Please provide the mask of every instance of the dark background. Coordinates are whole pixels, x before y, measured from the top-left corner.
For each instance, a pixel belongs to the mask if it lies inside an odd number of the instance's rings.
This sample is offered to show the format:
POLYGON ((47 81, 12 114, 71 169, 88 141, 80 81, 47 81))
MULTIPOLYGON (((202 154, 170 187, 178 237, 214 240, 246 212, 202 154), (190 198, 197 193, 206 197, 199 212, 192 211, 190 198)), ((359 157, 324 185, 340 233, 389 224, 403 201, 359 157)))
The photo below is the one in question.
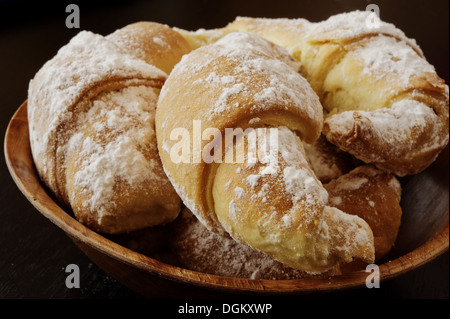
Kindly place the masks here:
MULTIPOLYGON (((223 27, 237 16, 305 18, 314 21, 326 20, 330 15, 357 9, 362 10, 370 3, 376 3, 380 8, 381 19, 393 23, 410 37, 416 39, 430 63, 434 65, 439 75, 449 84, 449 1, 322 1, 302 0, 288 1, 246 1, 242 0, 224 1, 183 1, 179 0, 129 1, 72 1, 80 7, 80 29, 68 29, 65 25, 67 1, 0 1, 0 134, 3 150, 3 139, 9 120, 20 105, 27 97, 28 82, 45 62, 54 56, 59 48, 65 44, 80 30, 88 30, 105 35, 127 24, 142 20, 154 21, 186 29, 223 27)), ((70 240, 62 231, 37 212, 16 187, 6 168, 4 156, 0 156, 0 299, 94 298, 118 298, 139 299, 143 298, 128 289, 106 274, 88 259, 70 240), (65 267, 69 264, 78 264, 81 274, 81 289, 68 289, 65 285, 65 267)), ((358 289, 336 293, 302 296, 311 298, 449 298, 449 256, 447 252, 430 263, 418 269, 382 284, 380 289, 358 289)))

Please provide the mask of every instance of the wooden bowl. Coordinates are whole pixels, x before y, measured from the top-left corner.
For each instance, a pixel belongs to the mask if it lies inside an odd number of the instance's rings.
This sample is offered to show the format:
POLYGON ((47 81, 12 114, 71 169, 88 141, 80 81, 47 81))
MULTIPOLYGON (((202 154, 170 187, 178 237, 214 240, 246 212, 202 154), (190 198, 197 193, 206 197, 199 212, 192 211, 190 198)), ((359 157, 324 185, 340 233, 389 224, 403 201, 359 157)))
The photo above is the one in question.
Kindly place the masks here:
MULTIPOLYGON (((18 187, 35 208, 52 222, 61 228, 90 259, 106 272, 126 286, 145 296, 152 297, 158 296, 185 297, 211 296, 217 293, 285 294, 290 293, 303 293, 325 291, 335 291, 346 288, 364 286, 368 273, 362 270, 325 279, 265 280, 255 280, 217 276, 193 271, 174 266, 125 247, 112 239, 94 232, 77 221, 71 213, 63 210, 42 185, 35 169, 30 150, 27 116, 27 105, 25 101, 11 119, 5 137, 5 155, 9 170, 18 187)), ((449 246, 449 203, 448 146, 427 170, 420 174, 400 179, 403 188, 402 201, 403 215, 396 245, 384 263, 379 266, 381 281, 396 277, 427 263, 446 251, 449 246)))

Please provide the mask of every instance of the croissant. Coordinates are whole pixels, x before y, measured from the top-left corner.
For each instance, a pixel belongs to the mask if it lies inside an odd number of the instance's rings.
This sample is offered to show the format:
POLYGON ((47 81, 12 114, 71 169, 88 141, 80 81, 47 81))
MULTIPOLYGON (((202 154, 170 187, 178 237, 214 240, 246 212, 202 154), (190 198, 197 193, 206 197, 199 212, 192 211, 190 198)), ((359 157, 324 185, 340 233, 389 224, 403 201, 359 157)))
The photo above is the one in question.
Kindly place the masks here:
POLYGON ((331 205, 346 212, 347 213, 357 215, 365 220, 371 228, 374 236, 375 256, 375 262, 379 261, 388 254, 394 245, 400 226, 402 213, 402 209, 400 205, 401 195, 401 184, 394 176, 371 165, 362 165, 324 185, 329 195, 329 201, 331 205))
MULTIPOLYGON (((312 145, 304 143, 306 157, 312 169, 327 191, 329 198, 329 204, 347 213, 359 216, 369 224, 374 236, 375 259, 377 263, 390 252, 395 243, 401 222, 402 208, 400 204, 402 192, 401 184, 395 176, 370 164, 359 164, 351 159, 349 154, 341 151, 336 147, 327 142, 323 135, 312 145)), ((341 271, 365 268, 366 264, 360 261, 356 261, 349 264, 339 266, 341 271)))
POLYGON ((359 159, 400 176, 419 173, 429 166, 448 143, 449 121, 449 103, 448 86, 436 73, 434 67, 427 62, 420 48, 415 41, 406 37, 404 33, 393 25, 380 20, 370 12, 354 11, 333 16, 322 22, 312 23, 304 19, 276 19, 239 17, 224 28, 193 32, 185 31, 181 32, 193 47, 212 42, 229 32, 242 31, 254 33, 287 49, 295 59, 301 63, 301 74, 307 79, 318 96, 325 110, 325 115, 323 132, 327 140, 359 159))
POLYGON ((253 34, 237 32, 227 35, 213 44, 201 47, 184 56, 171 72, 160 94, 156 114, 156 131, 159 153, 166 173, 183 202, 210 231, 229 236, 291 267, 310 273, 323 273, 339 263, 359 259, 371 262, 374 256, 373 235, 369 225, 359 217, 350 215, 327 205, 327 193, 309 166, 304 153, 302 141, 313 143, 321 134, 323 117, 322 106, 308 82, 297 72, 299 66, 284 49, 253 34))
MULTIPOLYGON (((156 52, 162 55, 166 51, 172 58, 172 67, 190 47, 180 35, 166 26, 150 23, 141 23, 126 27, 106 37, 85 31, 79 33, 39 70, 30 83, 28 94, 28 116, 32 154, 39 176, 63 206, 70 208, 78 220, 99 232, 112 233, 121 233, 172 221, 180 211, 181 200, 165 175, 159 158, 154 127, 155 109, 159 92, 167 76, 158 66, 156 52), (142 50, 138 51, 129 44, 136 43, 134 39, 139 39, 142 50), (155 62, 156 66, 149 64, 145 60, 155 62)), ((167 63, 164 70, 171 69, 167 63)))
MULTIPOLYGON (((176 221, 169 226, 171 234, 169 240, 170 246, 179 263, 184 267, 192 270, 224 276, 257 279, 278 279, 325 278, 340 273, 345 273, 366 268, 367 264, 358 260, 347 264, 342 264, 327 272, 313 276, 284 265, 257 251, 246 245, 241 244, 230 238, 208 231, 188 209, 184 208, 176 221)), ((401 192, 401 186, 395 176, 380 170, 371 165, 362 165, 347 173, 343 174, 324 185, 329 195, 329 204, 349 214, 357 215, 366 221, 372 230, 374 236, 375 262, 380 262, 390 251, 394 245, 399 230, 402 212, 400 204, 401 192)), ((325 147, 327 161, 331 160, 328 147, 325 147)), ((320 156, 312 158, 321 160, 320 156)))
POLYGON ((327 272, 312 275, 290 267, 283 264, 273 259, 261 252, 255 250, 247 245, 239 243, 227 236, 222 236, 216 233, 210 231, 185 207, 175 221, 168 226, 171 234, 168 240, 171 251, 175 256, 178 264, 184 268, 200 272, 222 276, 242 278, 278 280, 295 279, 325 279, 342 272, 336 267, 327 272))

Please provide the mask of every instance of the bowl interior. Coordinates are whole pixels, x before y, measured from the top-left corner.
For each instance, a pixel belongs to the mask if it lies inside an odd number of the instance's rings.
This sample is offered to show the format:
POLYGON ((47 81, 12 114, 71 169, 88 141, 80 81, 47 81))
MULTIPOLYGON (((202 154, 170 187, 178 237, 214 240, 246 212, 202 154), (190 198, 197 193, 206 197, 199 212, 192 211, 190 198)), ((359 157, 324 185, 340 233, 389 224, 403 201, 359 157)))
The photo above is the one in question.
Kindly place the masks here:
MULTIPOLYGON (((8 168, 18 187, 37 210, 66 232, 95 263, 106 257, 123 264, 137 277, 142 278, 138 284, 144 285, 155 278, 165 279, 204 288, 231 291, 243 291, 267 293, 282 293, 333 290, 364 285, 368 273, 362 270, 325 279, 267 280, 255 280, 223 277, 201 273, 178 267, 175 260, 164 249, 164 227, 156 227, 119 236, 106 236, 93 232, 73 218, 72 214, 62 209, 41 183, 33 163, 29 142, 26 102, 24 102, 13 116, 8 127, 5 138, 5 155, 8 168), (154 275, 153 277, 142 276, 142 273, 154 275)), ((449 242, 448 230, 449 194, 448 146, 426 171, 416 175, 400 178, 403 190, 401 204, 403 210, 402 221, 396 244, 390 253, 379 266, 381 279, 389 279, 416 268, 430 261, 447 250, 449 242)), ((109 262, 98 265, 111 275, 126 285, 122 276, 118 272, 120 267, 109 267, 109 262)))

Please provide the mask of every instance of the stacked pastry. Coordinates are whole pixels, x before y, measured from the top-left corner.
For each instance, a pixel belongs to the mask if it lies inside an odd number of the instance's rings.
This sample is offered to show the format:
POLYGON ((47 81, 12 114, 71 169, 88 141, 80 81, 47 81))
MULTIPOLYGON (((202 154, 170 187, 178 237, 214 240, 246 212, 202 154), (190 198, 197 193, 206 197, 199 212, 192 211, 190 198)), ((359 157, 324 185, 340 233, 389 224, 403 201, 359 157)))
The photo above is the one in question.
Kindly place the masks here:
POLYGON ((38 72, 30 84, 28 105, 31 148, 39 175, 60 202, 73 211, 77 219, 99 232, 121 233, 167 223, 170 243, 183 267, 219 275, 255 278, 282 279, 332 275, 383 259, 394 245, 401 219, 401 187, 396 177, 420 172, 430 165, 448 142, 448 88, 425 58, 417 44, 392 25, 380 21, 377 29, 365 25, 369 13, 357 11, 332 17, 320 23, 311 23, 305 20, 239 18, 222 29, 187 31, 153 23, 139 23, 128 26, 105 37, 82 31, 38 72), (200 132, 200 140, 189 136, 200 132))
POLYGON ((404 33, 393 25, 379 20, 375 24, 366 22, 374 18, 370 12, 356 11, 333 16, 324 22, 312 23, 304 19, 289 19, 239 18, 224 28, 215 30, 191 32, 178 29, 188 40, 192 47, 213 42, 225 34, 237 31, 257 34, 287 49, 295 59, 301 63, 301 73, 309 82, 318 95, 326 113, 323 132, 327 140, 366 163, 372 163, 381 168, 400 176, 419 173, 431 164, 440 152, 448 143, 448 85, 437 75, 433 66, 428 63, 415 40, 407 38, 404 33))
MULTIPOLYGON (((401 186, 396 177, 371 165, 357 165, 349 156, 327 142, 322 138, 312 145, 305 144, 306 157, 315 169, 314 171, 328 192, 330 205, 348 213, 359 216, 368 223, 373 233, 375 254, 375 262, 382 261, 394 245, 401 221, 402 211, 400 204, 401 194, 401 186)), ((335 267, 326 272, 319 274, 311 274, 282 264, 245 244, 240 243, 228 237, 217 234, 209 230, 185 207, 177 219, 170 227, 171 235, 169 242, 181 265, 187 268, 206 273, 235 277, 259 279, 289 279, 312 278, 327 278, 334 275, 366 268, 367 263, 358 260, 335 267)))

